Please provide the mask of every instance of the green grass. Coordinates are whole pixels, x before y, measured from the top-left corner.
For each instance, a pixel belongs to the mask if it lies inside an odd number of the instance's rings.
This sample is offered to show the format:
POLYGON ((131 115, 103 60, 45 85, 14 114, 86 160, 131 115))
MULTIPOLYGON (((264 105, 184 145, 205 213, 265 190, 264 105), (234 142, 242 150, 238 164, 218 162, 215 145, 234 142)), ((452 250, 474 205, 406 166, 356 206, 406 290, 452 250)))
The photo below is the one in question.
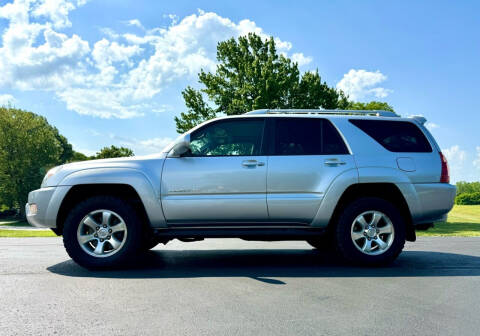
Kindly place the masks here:
POLYGON ((441 223, 435 223, 435 227, 426 231, 417 231, 417 236, 480 236, 480 205, 455 205, 451 212, 449 213, 447 222, 441 223))
POLYGON ((56 237, 56 235, 50 230, 14 230, 3 229, 1 230, 0 231, 0 237, 56 237))
POLYGON ((11 220, 0 220, 0 226, 4 227, 7 226, 20 226, 31 227, 29 223, 25 221, 11 220))

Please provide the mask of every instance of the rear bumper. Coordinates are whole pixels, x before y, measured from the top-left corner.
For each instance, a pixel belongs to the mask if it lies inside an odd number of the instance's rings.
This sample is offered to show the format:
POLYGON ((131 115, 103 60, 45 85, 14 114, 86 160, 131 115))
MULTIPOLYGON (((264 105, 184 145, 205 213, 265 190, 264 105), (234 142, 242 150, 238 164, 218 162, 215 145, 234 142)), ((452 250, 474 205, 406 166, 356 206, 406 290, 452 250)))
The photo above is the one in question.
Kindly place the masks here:
POLYGON ((414 218, 414 224, 430 223, 442 221, 446 221, 448 212, 453 208, 456 191, 456 187, 446 183, 431 183, 427 184, 414 184, 419 203, 419 213, 414 218))
POLYGON ((25 206, 26 208, 26 215, 28 223, 33 226, 40 227, 56 228, 56 220, 59 208, 66 194, 70 188, 70 186, 59 186, 57 187, 48 187, 35 190, 29 193, 28 202, 25 206))

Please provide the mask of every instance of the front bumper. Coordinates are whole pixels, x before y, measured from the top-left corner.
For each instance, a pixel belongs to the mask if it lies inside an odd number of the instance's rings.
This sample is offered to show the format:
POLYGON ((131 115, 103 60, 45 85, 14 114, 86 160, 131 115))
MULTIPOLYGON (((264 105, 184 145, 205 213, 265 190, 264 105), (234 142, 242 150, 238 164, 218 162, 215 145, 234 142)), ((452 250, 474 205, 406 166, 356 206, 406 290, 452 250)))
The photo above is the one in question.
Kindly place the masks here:
POLYGON ((25 206, 26 208, 26 215, 28 223, 33 226, 39 227, 56 228, 56 220, 59 209, 62 202, 69 189, 72 187, 68 186, 58 186, 56 187, 48 187, 35 190, 29 193, 28 198, 28 202, 25 206))

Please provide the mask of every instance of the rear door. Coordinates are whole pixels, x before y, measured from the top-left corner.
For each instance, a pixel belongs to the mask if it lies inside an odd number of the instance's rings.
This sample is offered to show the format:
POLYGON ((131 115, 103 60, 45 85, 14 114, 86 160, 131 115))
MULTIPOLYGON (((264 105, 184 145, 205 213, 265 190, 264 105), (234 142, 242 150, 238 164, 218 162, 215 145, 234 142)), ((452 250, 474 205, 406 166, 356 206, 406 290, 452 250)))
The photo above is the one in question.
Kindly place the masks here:
POLYGON ((179 224, 218 223, 222 224, 229 223, 260 222, 268 220, 266 201, 266 156, 262 155, 262 147, 264 128, 264 118, 234 118, 215 121, 204 126, 191 134, 191 152, 179 158, 166 158, 162 178, 162 204, 167 221, 170 225, 179 224))
POLYGON ((311 118, 279 117, 267 119, 267 138, 270 139, 268 150, 267 193, 267 202, 270 221, 276 221, 302 223, 310 223, 313 219, 328 188, 334 179, 344 171, 356 168, 354 160, 342 138, 335 127, 329 120, 320 118, 311 118))

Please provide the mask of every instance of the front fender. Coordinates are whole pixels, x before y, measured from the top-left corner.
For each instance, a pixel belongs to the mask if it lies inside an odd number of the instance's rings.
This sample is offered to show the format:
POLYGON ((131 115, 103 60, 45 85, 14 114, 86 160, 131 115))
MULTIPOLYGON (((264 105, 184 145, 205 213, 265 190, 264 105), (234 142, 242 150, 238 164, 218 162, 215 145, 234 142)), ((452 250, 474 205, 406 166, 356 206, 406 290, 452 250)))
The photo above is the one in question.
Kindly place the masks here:
POLYGON ((152 227, 166 227, 166 222, 160 200, 160 192, 159 188, 155 188, 154 185, 144 173, 138 170, 130 168, 92 168, 74 172, 64 177, 60 184, 62 186, 68 186, 90 184, 124 184, 132 186, 139 196, 143 204, 152 227))

